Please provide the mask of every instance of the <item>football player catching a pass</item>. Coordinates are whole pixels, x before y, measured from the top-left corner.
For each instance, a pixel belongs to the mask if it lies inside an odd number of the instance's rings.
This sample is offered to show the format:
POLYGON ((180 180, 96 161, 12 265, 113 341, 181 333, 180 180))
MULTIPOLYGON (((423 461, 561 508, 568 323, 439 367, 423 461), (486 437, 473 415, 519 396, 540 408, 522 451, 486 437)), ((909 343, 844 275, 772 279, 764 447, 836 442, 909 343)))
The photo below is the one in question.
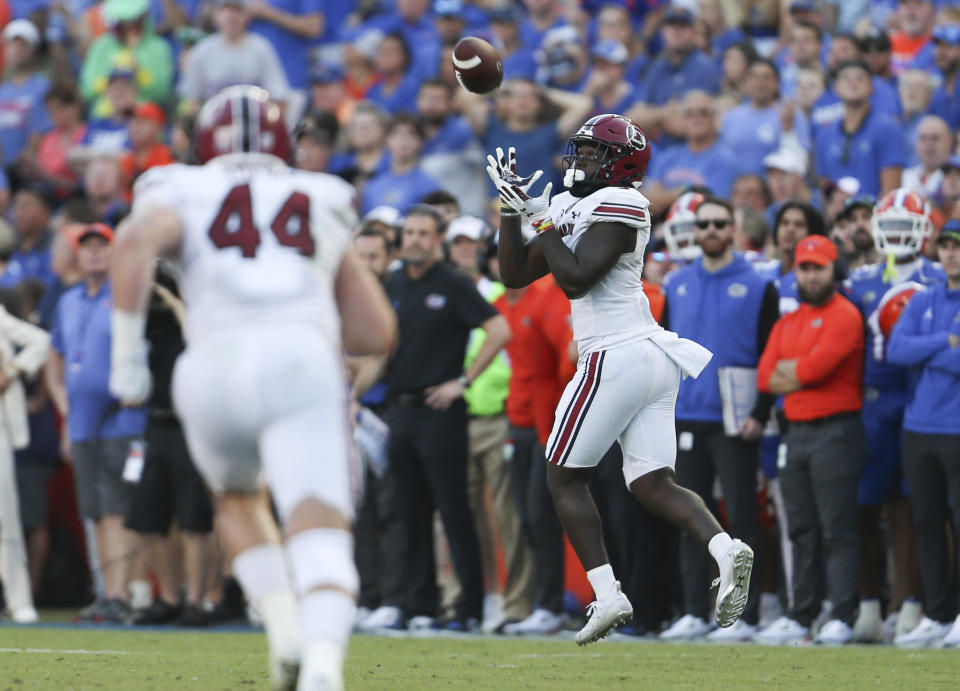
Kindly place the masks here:
POLYGON ((638 191, 651 156, 644 134, 629 118, 606 113, 590 119, 569 140, 564 158, 564 192, 550 199, 550 183, 538 197, 527 193, 543 171, 522 178, 518 173, 513 149, 488 157, 488 172, 499 193, 501 204, 499 261, 504 284, 519 289, 550 272, 571 301, 572 326, 579 353, 578 371, 560 398, 546 451, 548 484, 564 529, 586 572, 597 599, 588 608, 588 621, 575 637, 579 645, 596 641, 632 615, 632 607, 614 576, 603 541, 601 522, 587 484, 592 470, 612 444, 618 440, 623 450, 623 473, 628 488, 649 510, 672 521, 706 546, 720 567, 715 619, 721 628, 734 624, 746 605, 754 552, 745 544, 728 536, 696 494, 675 484, 676 442, 674 408, 681 376, 698 376, 712 355, 704 348, 661 328, 653 318, 641 284, 643 252, 650 235, 649 201, 638 191), (526 245, 520 228, 527 223, 538 235, 526 245))
POLYGON ((341 354, 385 353, 392 347, 396 333, 395 316, 382 290, 349 248, 354 225, 353 188, 334 176, 294 170, 285 164, 292 148, 277 105, 257 86, 226 88, 206 104, 198 115, 195 148, 202 166, 172 165, 151 169, 136 181, 132 213, 119 232, 113 280, 114 296, 111 390, 123 403, 135 404, 148 398, 150 383, 144 334, 145 311, 155 259, 165 255, 179 264, 187 314, 188 346, 176 365, 172 394, 194 459, 216 498, 217 521, 237 578, 265 620, 274 688, 340 689, 346 644, 353 624, 358 581, 350 529, 359 474, 351 452, 341 354), (284 532, 283 538, 270 512, 261 474, 271 492, 284 532))

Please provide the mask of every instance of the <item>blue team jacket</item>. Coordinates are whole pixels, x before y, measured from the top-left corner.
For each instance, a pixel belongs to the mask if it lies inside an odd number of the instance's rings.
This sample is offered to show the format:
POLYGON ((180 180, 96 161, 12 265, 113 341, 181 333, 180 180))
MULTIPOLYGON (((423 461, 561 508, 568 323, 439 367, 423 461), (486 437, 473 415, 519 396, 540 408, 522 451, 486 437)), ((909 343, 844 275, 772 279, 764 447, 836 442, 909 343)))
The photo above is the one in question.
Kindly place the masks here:
POLYGON ((892 362, 911 366, 918 371, 919 376, 913 397, 907 407, 904 420, 904 429, 918 433, 960 435, 960 348, 950 348, 948 332, 960 334, 960 290, 948 290, 945 284, 938 284, 928 289, 914 294, 893 330, 887 350, 887 358, 892 362))
POLYGON ((668 308, 669 328, 683 337, 696 341, 713 352, 714 356, 697 379, 687 378, 680 385, 676 407, 676 418, 680 420, 722 422, 722 407, 719 389, 718 368, 724 366, 756 367, 760 356, 758 349, 758 324, 766 287, 771 281, 739 253, 734 253, 734 262, 714 273, 706 271, 700 258, 670 274, 664 284, 668 308))

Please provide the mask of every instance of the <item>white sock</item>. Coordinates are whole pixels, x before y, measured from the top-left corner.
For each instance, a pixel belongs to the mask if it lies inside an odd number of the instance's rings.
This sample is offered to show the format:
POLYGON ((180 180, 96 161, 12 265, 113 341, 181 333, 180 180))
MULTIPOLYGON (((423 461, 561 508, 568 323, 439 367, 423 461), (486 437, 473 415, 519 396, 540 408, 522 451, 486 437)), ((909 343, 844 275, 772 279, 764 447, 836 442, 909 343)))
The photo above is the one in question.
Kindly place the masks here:
POLYGON ((590 570, 586 574, 598 600, 613 596, 616 592, 616 582, 611 565, 608 563, 590 570))
POLYGON ((708 549, 715 561, 719 564, 724 556, 732 545, 733 541, 727 532, 721 532, 714 536, 708 543, 708 549))
POLYGON ((271 652, 285 659, 294 659, 299 656, 300 636, 296 599, 291 586, 283 549, 279 544, 265 543, 243 551, 233 560, 233 573, 250 599, 262 614, 271 652))
POLYGON ((324 640, 334 645, 339 651, 344 651, 353 627, 356 608, 354 599, 342 591, 335 589, 322 589, 313 591, 300 598, 299 609, 300 621, 305 649, 309 648, 312 643, 318 640, 324 640))

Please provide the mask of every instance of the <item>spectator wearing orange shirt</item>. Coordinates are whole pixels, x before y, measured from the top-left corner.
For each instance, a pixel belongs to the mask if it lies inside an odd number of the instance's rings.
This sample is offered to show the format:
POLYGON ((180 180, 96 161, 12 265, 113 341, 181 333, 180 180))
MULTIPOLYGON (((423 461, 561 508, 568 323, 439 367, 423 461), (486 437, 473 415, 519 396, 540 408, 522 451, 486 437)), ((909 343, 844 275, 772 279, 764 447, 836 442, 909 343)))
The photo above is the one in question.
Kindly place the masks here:
MULTIPOLYGON (((511 365, 511 377, 506 404, 512 450, 510 463, 511 483, 523 531, 530 544, 533 563, 533 592, 534 610, 525 620, 508 622, 503 629, 508 634, 552 634, 564 629, 565 619, 562 614, 564 582, 562 530, 546 484, 546 466, 544 452, 545 437, 538 436, 537 405, 536 398, 556 389, 557 358, 534 322, 551 287, 556 288, 552 278, 547 277, 523 289, 508 289, 493 304, 508 321, 513 337, 506 346, 511 365), (552 372, 545 382, 544 371, 552 372)), ((552 415, 546 428, 548 435, 552 420, 552 415)), ((552 398, 550 405, 555 406, 557 400, 552 398)))
POLYGON ((174 161, 170 148, 162 143, 163 128, 165 124, 165 116, 162 109, 156 103, 146 102, 137 105, 129 125, 129 138, 133 149, 122 157, 120 163, 128 194, 130 193, 133 183, 139 175, 152 167, 166 165, 174 161))
POLYGON ((833 606, 827 622, 818 631, 816 642, 838 644, 850 641, 859 600, 859 548, 857 514, 858 479, 867 452, 861 418, 864 341, 862 317, 856 307, 836 291, 837 248, 824 236, 809 236, 798 243, 794 256, 801 307, 776 322, 758 366, 758 386, 761 391, 785 395, 784 406, 789 426, 780 455, 780 478, 793 552, 793 607, 791 615, 782 617, 756 635, 761 643, 793 644, 809 636, 809 628, 821 608, 822 597, 818 585, 825 569, 827 596, 833 606))
POLYGON ((79 184, 79 174, 69 165, 68 156, 70 149, 80 144, 86 132, 86 125, 83 121, 82 103, 75 87, 68 84, 54 85, 44 98, 50 118, 54 128, 41 137, 36 156, 36 176, 50 184, 56 191, 56 195, 61 198, 66 196, 79 184))

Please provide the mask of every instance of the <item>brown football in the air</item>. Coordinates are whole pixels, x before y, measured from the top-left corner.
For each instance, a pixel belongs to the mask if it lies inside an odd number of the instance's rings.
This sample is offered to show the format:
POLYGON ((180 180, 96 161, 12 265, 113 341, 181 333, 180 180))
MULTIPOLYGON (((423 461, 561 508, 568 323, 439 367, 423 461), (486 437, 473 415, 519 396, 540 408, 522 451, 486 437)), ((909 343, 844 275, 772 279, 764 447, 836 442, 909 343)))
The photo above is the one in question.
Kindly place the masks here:
POLYGON ((474 37, 465 37, 458 41, 453 50, 452 57, 455 74, 460 84, 469 91, 478 94, 488 94, 496 90, 501 84, 503 77, 502 62, 495 48, 485 40, 474 37))

